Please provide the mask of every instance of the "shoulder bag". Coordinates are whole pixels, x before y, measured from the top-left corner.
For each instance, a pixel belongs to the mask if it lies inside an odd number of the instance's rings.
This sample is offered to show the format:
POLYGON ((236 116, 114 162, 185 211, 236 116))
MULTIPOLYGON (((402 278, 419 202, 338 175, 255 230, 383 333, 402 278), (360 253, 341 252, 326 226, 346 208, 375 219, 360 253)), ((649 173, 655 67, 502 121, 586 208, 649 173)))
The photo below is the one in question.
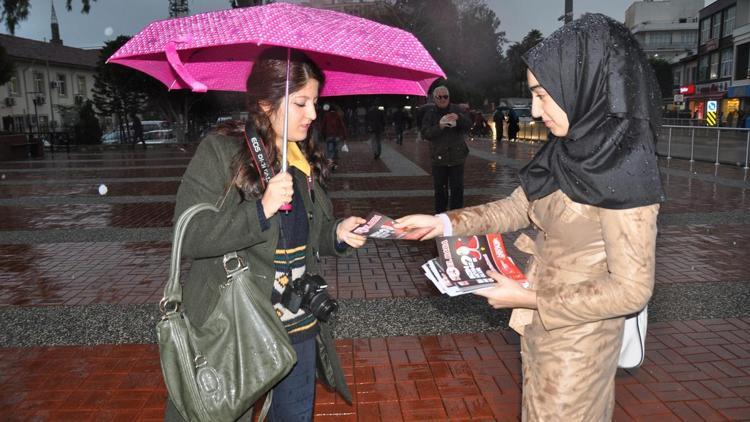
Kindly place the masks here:
MULTIPOLYGON (((223 262, 227 278, 221 286, 221 295, 213 311, 201 327, 193 326, 188 319, 189 311, 182 308, 182 289, 179 279, 181 249, 184 233, 191 217, 204 210, 219 211, 212 204, 197 204, 186 210, 179 218, 175 226, 171 259, 170 276, 160 303, 162 318, 157 327, 161 367, 170 399, 186 421, 234 421, 251 408, 262 395, 272 389, 291 369, 296 361, 296 355, 283 326, 273 309, 269 298, 263 297, 253 285, 248 268, 236 252, 224 255, 223 262)), ((263 420, 270 406, 270 391, 260 415, 263 420)))
POLYGON ((643 363, 645 356, 645 342, 647 323, 647 305, 644 309, 637 313, 626 317, 624 325, 623 340, 618 362, 618 367, 628 369, 638 367, 643 363))

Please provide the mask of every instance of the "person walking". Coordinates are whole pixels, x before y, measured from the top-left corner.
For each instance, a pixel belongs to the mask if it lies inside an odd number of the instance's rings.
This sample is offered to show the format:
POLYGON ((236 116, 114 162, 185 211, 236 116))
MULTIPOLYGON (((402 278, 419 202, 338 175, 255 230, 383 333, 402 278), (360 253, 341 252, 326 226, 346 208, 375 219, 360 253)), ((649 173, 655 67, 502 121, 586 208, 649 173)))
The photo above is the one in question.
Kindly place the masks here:
POLYGON ((143 126, 141 121, 135 113, 131 113, 130 117, 134 135, 133 143, 133 147, 138 144, 138 142, 142 143, 144 149, 146 149, 146 145, 144 137, 143 126))
POLYGON ((332 166, 332 170, 336 170, 336 161, 338 158, 338 143, 344 140, 347 136, 346 128, 342 118, 338 112, 328 104, 324 104, 323 107, 324 113, 321 125, 321 134, 326 143, 327 158, 333 162, 332 166))
POLYGON ((519 124, 519 119, 517 113, 511 108, 507 112, 508 136, 508 141, 516 141, 517 135, 520 129, 519 124))
MULTIPOLYGON (((202 140, 183 177, 176 198, 175 219, 191 206, 198 203, 213 203, 221 210, 217 213, 201 213, 190 222, 183 244, 183 254, 194 260, 183 288, 183 303, 193 325, 200 326, 206 322, 222 291, 221 284, 227 280, 221 257, 235 250, 251 269, 256 288, 269 298, 285 328, 297 356, 297 362, 288 375, 274 387, 269 421, 312 421, 316 374, 351 404, 351 398, 328 326, 304 305, 295 312, 284 306, 282 296, 305 274, 316 274, 319 270, 319 255, 341 255, 364 245, 366 238, 352 232, 353 228, 366 221, 361 217, 334 218, 332 204, 323 186, 330 173, 330 166, 319 147, 312 141, 309 129, 316 116, 316 104, 324 79, 323 73, 307 56, 296 50, 291 51, 288 117, 284 111, 285 85, 287 70, 287 48, 271 47, 256 60, 246 83, 247 124, 237 121, 225 124, 202 140), (266 150, 265 159, 276 172, 268 181, 262 176, 251 148, 251 140, 259 140, 266 150), (288 118, 288 172, 280 172, 284 120, 288 118), (279 207, 292 203, 292 211, 279 213, 279 207)), ((181 415, 169 401, 164 418, 168 421, 182 421, 181 415)))
POLYGON ((371 139, 370 139, 372 151, 375 159, 379 159, 382 151, 382 138, 385 127, 385 115, 383 110, 379 107, 373 106, 368 110, 366 117, 368 130, 371 135, 371 139))
POLYGON ((535 240, 522 233, 514 245, 531 256, 525 271, 530 288, 492 271, 488 274, 498 285, 477 292, 496 308, 514 308, 509 325, 520 334, 523 378, 522 417, 523 421, 611 421, 615 403, 615 378, 626 316, 643 310, 652 295, 654 283, 657 217, 661 202, 665 201, 655 149, 660 117, 660 91, 653 70, 637 40, 624 25, 600 14, 588 14, 564 26, 526 53, 527 77, 532 97, 532 116, 542 120, 551 132, 549 140, 520 172, 521 186, 505 199, 436 216, 414 215, 397 219, 396 227, 431 227, 426 239, 439 235, 466 235, 517 231, 533 224, 538 233, 535 240))
POLYGON ((430 142, 430 149, 435 197, 435 213, 441 213, 447 211, 450 198, 450 209, 457 209, 463 207, 464 181, 464 163, 469 151, 465 142, 465 138, 471 126, 471 122, 459 106, 450 103, 450 96, 448 88, 444 86, 438 86, 433 91, 435 107, 426 107, 420 130, 423 138, 430 142))
POLYGON ((399 146, 403 144, 403 135, 408 117, 404 111, 400 106, 394 112, 392 116, 396 137, 396 142, 399 146))
POLYGON ((493 119, 495 130, 495 139, 496 143, 500 143, 502 141, 504 134, 505 115, 502 108, 498 107, 493 114, 493 119))

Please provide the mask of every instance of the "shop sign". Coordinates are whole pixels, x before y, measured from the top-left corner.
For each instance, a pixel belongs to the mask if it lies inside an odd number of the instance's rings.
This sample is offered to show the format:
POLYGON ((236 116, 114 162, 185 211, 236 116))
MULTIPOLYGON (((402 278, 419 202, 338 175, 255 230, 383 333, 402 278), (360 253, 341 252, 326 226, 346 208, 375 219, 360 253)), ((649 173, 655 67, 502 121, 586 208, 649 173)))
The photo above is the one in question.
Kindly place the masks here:
POLYGON ((683 95, 690 95, 694 94, 696 89, 694 84, 689 84, 691 85, 681 86, 679 89, 679 93, 683 95))

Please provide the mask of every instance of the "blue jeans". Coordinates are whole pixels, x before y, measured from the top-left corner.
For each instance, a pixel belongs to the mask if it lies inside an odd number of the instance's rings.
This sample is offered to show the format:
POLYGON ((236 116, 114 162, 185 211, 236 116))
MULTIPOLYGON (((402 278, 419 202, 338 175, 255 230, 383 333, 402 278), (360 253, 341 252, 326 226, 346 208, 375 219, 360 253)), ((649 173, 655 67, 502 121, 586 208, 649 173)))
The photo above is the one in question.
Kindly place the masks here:
POLYGON ((312 420, 315 394, 317 346, 315 336, 299 343, 293 344, 297 357, 297 362, 289 374, 274 387, 272 403, 267 419, 272 422, 300 422, 312 420))
POLYGON ((338 153, 337 145, 340 137, 328 137, 326 140, 326 144, 327 158, 333 160, 337 159, 338 153))

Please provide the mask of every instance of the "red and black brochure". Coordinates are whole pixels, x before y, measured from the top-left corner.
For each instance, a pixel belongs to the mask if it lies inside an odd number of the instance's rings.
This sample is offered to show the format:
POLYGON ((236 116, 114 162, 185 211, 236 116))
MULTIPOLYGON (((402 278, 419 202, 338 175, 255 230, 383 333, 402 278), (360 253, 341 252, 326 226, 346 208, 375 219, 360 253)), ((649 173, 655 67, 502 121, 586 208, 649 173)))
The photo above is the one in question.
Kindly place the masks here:
POLYGON ((497 234, 474 236, 461 236, 441 237, 436 239, 439 256, 423 265, 422 268, 425 273, 441 292, 451 296, 455 296, 491 286, 497 282, 486 275, 487 271, 494 270, 528 287, 528 282, 524 273, 519 269, 508 255, 501 236, 497 234))
POLYGON ((387 239, 419 240, 425 235, 430 232, 431 228, 407 229, 398 229, 394 227, 395 220, 377 212, 373 211, 366 218, 366 223, 357 226, 353 231, 354 233, 367 236, 368 238, 387 239))

